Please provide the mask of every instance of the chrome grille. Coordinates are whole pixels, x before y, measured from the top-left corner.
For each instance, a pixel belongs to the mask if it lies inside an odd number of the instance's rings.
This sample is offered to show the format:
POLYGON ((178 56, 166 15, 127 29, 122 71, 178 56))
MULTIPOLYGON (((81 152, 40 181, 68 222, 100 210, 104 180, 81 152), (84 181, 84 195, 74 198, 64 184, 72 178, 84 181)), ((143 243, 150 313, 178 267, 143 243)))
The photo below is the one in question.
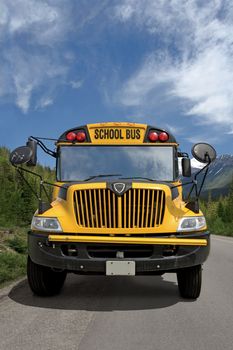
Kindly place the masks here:
POLYGON ((109 189, 88 189, 84 190, 78 190, 74 192, 74 206, 77 223, 80 227, 95 228, 146 228, 155 227, 161 225, 163 221, 165 208, 165 193, 163 190, 141 189, 131 189, 126 192, 122 196, 118 196, 109 189))

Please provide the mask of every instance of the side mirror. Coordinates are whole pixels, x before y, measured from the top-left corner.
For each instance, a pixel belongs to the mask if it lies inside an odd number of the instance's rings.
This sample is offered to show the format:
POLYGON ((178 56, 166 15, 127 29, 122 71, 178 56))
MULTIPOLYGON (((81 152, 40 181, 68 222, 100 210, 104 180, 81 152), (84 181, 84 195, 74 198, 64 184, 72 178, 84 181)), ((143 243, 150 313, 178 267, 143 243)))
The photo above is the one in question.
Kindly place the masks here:
POLYGON ((198 143, 194 145, 192 149, 192 154, 195 159, 202 163, 208 163, 213 162, 216 158, 217 155, 215 149, 210 145, 206 143, 198 143))
POLYGON ((30 147, 26 146, 16 148, 14 151, 11 152, 10 157, 9 159, 12 165, 17 165, 24 164, 30 161, 32 155, 32 151, 30 147))
POLYGON ((191 177, 191 163, 189 158, 182 158, 182 175, 185 177, 191 177))
POLYGON ((36 166, 37 162, 37 142, 35 140, 31 140, 29 137, 27 144, 26 145, 32 150, 32 154, 30 159, 27 163, 27 166, 36 166))

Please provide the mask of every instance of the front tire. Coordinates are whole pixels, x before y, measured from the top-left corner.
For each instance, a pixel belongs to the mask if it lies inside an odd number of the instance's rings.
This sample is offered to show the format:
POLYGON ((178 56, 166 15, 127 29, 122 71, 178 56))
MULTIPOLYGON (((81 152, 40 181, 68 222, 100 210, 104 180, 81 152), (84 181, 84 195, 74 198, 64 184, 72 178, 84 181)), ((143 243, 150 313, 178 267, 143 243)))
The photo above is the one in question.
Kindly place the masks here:
POLYGON ((28 257, 27 268, 27 272, 28 282, 31 289, 36 295, 41 296, 50 296, 55 295, 59 293, 65 281, 66 277, 66 271, 57 272, 48 267, 36 264, 31 259, 29 255, 28 257))
POLYGON ((177 272, 177 276, 178 286, 180 294, 183 298, 193 299, 197 299, 199 297, 201 289, 202 279, 202 268, 201 264, 196 266, 187 268, 181 270, 177 272))

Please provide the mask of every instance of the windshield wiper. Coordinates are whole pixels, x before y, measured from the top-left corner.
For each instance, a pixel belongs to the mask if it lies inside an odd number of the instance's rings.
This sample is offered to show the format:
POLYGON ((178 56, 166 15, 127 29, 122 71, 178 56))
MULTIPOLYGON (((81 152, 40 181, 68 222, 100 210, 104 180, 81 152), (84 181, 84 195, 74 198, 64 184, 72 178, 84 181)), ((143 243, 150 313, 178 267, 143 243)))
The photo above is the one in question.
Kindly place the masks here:
POLYGON ((150 181, 155 181, 157 180, 145 177, 138 176, 136 177, 123 177, 119 179, 125 179, 123 180, 130 179, 142 179, 150 181))
POLYGON ((118 176, 122 176, 122 174, 98 174, 100 175, 95 175, 91 176, 88 178, 82 181, 87 181, 91 180, 95 178, 109 177, 118 176))

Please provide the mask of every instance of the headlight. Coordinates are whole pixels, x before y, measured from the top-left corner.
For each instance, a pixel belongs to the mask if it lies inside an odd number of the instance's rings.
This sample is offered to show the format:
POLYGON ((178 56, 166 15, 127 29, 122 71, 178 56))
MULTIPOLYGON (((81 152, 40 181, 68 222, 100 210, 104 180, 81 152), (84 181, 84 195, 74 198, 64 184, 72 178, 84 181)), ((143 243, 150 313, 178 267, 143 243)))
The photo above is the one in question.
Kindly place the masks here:
POLYGON ((37 216, 33 217, 31 225, 31 229, 34 229, 42 231, 57 232, 62 232, 62 229, 60 224, 57 218, 35 217, 37 216))
POLYGON ((178 232, 191 231, 197 231, 205 227, 206 227, 206 221, 204 216, 200 216, 198 217, 186 217, 181 219, 177 230, 178 232))

